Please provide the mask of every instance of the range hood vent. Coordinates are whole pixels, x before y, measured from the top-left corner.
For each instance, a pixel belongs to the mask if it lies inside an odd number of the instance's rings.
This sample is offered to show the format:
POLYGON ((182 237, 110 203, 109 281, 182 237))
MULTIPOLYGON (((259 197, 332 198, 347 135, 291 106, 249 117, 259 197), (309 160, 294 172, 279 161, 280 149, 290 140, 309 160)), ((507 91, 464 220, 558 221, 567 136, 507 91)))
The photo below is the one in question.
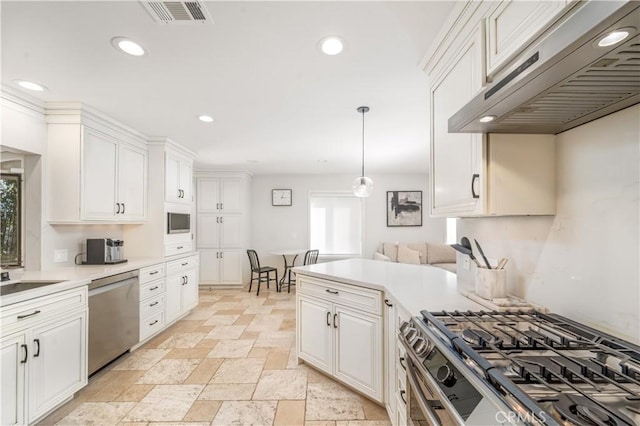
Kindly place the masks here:
POLYGON ((166 24, 204 23, 214 23, 204 4, 198 1, 142 1, 140 2, 156 22, 166 24))
POLYGON ((592 1, 583 5, 562 23, 546 32, 540 42, 527 49, 523 54, 477 96, 449 119, 449 132, 468 133, 536 133, 557 134, 640 102, 640 2, 592 1), (631 34, 624 42, 604 49, 596 44, 603 35, 621 28, 629 29, 631 34), (496 116, 493 121, 482 123, 478 120, 486 116, 496 116))

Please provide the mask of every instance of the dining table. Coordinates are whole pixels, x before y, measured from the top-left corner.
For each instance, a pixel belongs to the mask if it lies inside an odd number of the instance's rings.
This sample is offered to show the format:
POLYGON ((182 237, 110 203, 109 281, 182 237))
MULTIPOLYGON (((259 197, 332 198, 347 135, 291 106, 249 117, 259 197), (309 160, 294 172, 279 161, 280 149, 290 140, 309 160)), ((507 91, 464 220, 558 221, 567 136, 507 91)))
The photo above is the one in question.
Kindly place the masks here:
POLYGON ((295 262, 297 258, 300 254, 304 254, 307 250, 306 248, 296 249, 288 249, 274 250, 269 253, 273 255, 278 255, 282 256, 284 264, 284 269, 283 274, 279 282, 280 287, 286 282, 290 285, 290 276, 288 276, 288 272, 295 266, 295 262))

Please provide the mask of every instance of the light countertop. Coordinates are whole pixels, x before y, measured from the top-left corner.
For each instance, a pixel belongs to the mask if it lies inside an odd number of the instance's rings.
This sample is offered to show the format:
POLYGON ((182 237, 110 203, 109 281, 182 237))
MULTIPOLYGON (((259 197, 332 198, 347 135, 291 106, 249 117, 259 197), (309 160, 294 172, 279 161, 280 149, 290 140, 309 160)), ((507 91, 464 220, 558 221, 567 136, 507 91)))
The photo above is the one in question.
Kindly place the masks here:
POLYGON ((0 307, 2 307, 34 298, 86 285, 93 280, 174 260, 194 255, 198 252, 191 252, 169 257, 155 258, 134 258, 125 263, 113 265, 80 265, 63 267, 40 271, 26 271, 22 273, 9 271, 11 277, 11 281, 2 282, 0 285, 10 284, 19 280, 26 281, 62 281, 59 283, 11 294, 0 297, 0 307))
POLYGON ((486 309, 481 305, 460 294, 458 289, 465 284, 459 284, 455 274, 439 268, 426 265, 416 265, 361 259, 350 259, 297 267, 293 269, 297 274, 310 276, 383 291, 394 299, 412 315, 418 315, 421 310, 439 311, 444 310, 477 310, 486 309))

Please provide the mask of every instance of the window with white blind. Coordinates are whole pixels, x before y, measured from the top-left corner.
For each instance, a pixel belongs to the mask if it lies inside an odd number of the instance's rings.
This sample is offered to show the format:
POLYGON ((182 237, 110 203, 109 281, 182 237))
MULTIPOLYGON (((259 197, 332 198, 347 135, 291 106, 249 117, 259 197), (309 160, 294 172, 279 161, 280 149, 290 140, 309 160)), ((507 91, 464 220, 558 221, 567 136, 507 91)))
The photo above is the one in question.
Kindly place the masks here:
POLYGON ((311 249, 318 249, 321 255, 352 257, 357 257, 361 255, 362 247, 362 210, 362 199, 354 196, 351 192, 311 192, 309 198, 309 240, 311 249))

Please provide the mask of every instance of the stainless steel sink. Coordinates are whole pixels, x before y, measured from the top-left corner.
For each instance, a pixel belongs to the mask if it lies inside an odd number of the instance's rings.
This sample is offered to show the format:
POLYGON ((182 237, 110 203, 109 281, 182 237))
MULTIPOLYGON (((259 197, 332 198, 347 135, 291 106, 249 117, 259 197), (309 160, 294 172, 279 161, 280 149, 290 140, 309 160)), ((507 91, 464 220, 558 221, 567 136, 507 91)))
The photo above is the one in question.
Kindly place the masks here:
POLYGON ((64 281, 21 281, 8 284, 4 284, 0 286, 0 296, 2 296, 16 293, 46 286, 59 283, 64 281))

